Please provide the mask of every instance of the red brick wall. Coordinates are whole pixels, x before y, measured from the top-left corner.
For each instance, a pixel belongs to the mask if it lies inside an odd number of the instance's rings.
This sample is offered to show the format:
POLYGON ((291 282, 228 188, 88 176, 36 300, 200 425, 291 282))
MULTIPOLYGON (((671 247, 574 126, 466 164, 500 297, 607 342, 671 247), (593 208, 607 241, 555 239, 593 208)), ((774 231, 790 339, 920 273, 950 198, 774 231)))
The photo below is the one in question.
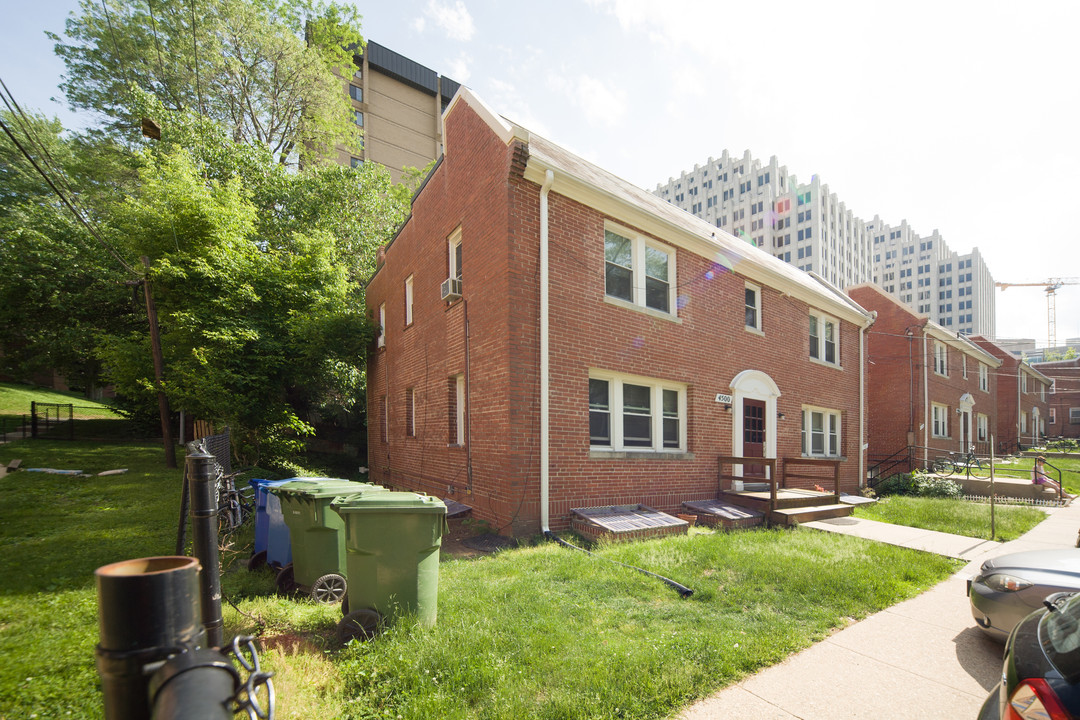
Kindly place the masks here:
MULTIPOLYGON (((988 418, 988 430, 993 432, 997 413, 993 369, 989 368, 988 391, 979 388, 979 359, 952 346, 948 347, 948 378, 934 372, 934 337, 925 331, 926 318, 916 314, 873 286, 865 285, 848 289, 849 295, 865 308, 879 313, 874 324, 867 332, 869 369, 867 391, 869 447, 871 462, 883 459, 908 446, 910 430, 912 444, 920 449, 915 453, 916 467, 944 453, 962 451, 960 416, 957 412, 961 396, 969 392, 975 402, 971 412, 971 435, 977 439, 977 416, 984 413, 988 418), (927 400, 948 406, 948 437, 938 438, 933 437, 932 413, 928 412, 927 400), (964 356, 967 362, 967 379, 964 378, 964 356)), ((990 454, 989 442, 976 443, 977 453, 990 454)))
POLYGON ((1049 415, 1049 389, 1044 398, 1039 391, 1041 381, 1029 376, 1026 393, 1017 391, 1021 360, 989 340, 981 336, 973 336, 972 339, 981 347, 1002 361, 1002 365, 996 370, 998 415, 995 433, 1000 448, 1004 442, 1007 449, 1013 448, 1018 441, 1024 447, 1032 446, 1032 410, 1037 409, 1041 418, 1047 419, 1049 415), (1021 438, 1017 409, 1027 414, 1028 420, 1026 431, 1021 438))
MULTIPOLYGON (((714 400, 716 393, 731 393, 730 382, 741 371, 752 368, 768 374, 783 393, 777 402, 777 455, 801 455, 800 414, 804 403, 841 412, 842 487, 851 492, 859 486, 859 328, 840 322, 840 370, 808 361, 808 305, 771 288, 762 287, 763 337, 744 329, 744 278, 680 249, 676 260, 680 322, 673 322, 604 301, 604 215, 553 191, 549 194, 550 247, 551 409, 550 516, 552 530, 569 528, 571 507, 641 503, 672 512, 685 500, 716 497, 717 455, 732 455, 732 415, 714 400), (589 446, 588 377, 591 368, 687 384, 687 452, 596 456, 589 446)), ((414 203, 412 217, 388 249, 385 263, 367 288, 368 305, 375 314, 380 302, 387 302, 386 348, 371 355, 368 371, 369 408, 376 409, 384 393, 390 402, 388 442, 382 442, 378 417, 369 420, 369 463, 374 481, 457 499, 503 532, 522 534, 539 530, 539 186, 520 177, 521 147, 506 147, 463 102, 447 117, 447 154, 414 203), (465 371, 464 320, 468 302, 471 483, 465 448, 447 447, 449 409, 447 377, 465 371), (460 224, 463 232, 463 300, 449 305, 439 300, 438 286, 447 276, 447 236, 460 224), (417 406, 417 437, 405 437, 404 393, 414 387, 417 406), (404 328, 403 282, 414 274, 414 324, 404 328)))
POLYGON ((1048 436, 1074 438, 1080 437, 1080 423, 1074 424, 1070 423, 1070 408, 1080 407, 1080 358, 1072 360, 1038 364, 1038 370, 1055 381, 1055 393, 1048 396, 1048 408, 1053 408, 1055 412, 1055 423, 1050 423, 1048 414, 1047 431, 1048 436))

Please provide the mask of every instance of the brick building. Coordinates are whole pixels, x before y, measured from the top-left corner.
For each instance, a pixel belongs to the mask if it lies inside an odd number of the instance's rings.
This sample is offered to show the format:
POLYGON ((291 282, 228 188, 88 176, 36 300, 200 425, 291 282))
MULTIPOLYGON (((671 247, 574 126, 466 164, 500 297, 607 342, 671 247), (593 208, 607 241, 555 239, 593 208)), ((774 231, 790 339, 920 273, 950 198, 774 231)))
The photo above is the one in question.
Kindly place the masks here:
POLYGON ((990 455, 990 437, 998 423, 996 372, 1003 362, 971 341, 929 320, 928 316, 917 314, 894 297, 875 285, 865 284, 848 288, 849 295, 864 308, 878 314, 867 334, 868 384, 867 388, 869 461, 871 469, 880 462, 883 473, 925 466, 935 458, 949 452, 961 452, 974 445, 978 455, 990 455))
POLYGON ((1037 370, 1053 381, 1048 399, 1048 413, 1046 421, 1046 433, 1049 437, 1080 438, 1080 358, 1040 363, 1036 365, 1037 370))
POLYGON ((642 503, 672 513, 683 501, 715 498, 719 455, 783 458, 838 459, 842 489, 855 491, 863 474, 863 334, 872 317, 843 293, 492 113, 470 90, 462 88, 444 114, 445 152, 413 200, 411 215, 385 250, 367 289, 367 302, 383 330, 368 363, 369 464, 372 481, 459 500, 503 533, 521 534, 569 528, 572 508, 642 503))
POLYGON ((1052 380, 1041 372, 986 337, 975 335, 971 339, 988 352, 1001 360, 1002 364, 997 373, 998 417, 996 435, 1000 452, 1010 452, 1018 448, 1029 447, 1039 444, 1041 438, 1046 435, 1046 422, 1049 411, 1048 399, 1052 380))

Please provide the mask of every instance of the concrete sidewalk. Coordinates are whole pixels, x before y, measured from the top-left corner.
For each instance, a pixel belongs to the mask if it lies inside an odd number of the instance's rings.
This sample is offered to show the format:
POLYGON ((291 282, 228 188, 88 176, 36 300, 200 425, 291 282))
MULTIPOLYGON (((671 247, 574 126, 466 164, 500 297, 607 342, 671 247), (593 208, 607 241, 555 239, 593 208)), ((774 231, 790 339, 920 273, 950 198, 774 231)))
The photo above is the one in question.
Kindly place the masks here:
POLYGON ((988 557, 1025 550, 1074 547, 1080 527, 1080 501, 1064 508, 1048 509, 1048 518, 1016 541, 997 543, 849 518, 804 523, 808 526, 969 560, 961 571, 922 594, 855 623, 780 664, 764 670, 684 710, 679 720, 703 720, 733 717, 771 719, 834 720, 838 718, 975 718, 986 696, 1000 678, 1003 647, 987 638, 974 624, 966 595, 966 582, 988 557))

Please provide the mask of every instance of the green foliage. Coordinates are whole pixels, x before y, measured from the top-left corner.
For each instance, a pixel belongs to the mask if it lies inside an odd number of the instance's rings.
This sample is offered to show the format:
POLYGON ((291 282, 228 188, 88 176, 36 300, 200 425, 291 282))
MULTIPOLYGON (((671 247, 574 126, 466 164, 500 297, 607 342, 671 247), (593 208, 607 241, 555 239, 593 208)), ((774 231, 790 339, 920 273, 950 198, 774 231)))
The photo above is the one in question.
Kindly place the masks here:
POLYGON ((82 1, 79 14, 67 19, 65 38, 50 33, 57 54, 66 64, 64 90, 71 107, 99 112, 112 132, 118 132, 130 142, 137 142, 140 115, 133 113, 128 94, 132 87, 156 95, 167 108, 201 113, 223 127, 235 140, 265 146, 281 164, 335 157, 337 145, 356 148, 360 138, 338 75, 350 76, 351 54, 345 47, 362 47, 358 14, 349 6, 293 0, 194 0, 182 3, 146 3, 134 0, 82 1))
POLYGON ((960 498, 963 494, 960 484, 950 479, 941 477, 931 474, 916 471, 909 474, 898 474, 886 479, 875 486, 875 490, 879 496, 899 495, 940 498, 960 498))

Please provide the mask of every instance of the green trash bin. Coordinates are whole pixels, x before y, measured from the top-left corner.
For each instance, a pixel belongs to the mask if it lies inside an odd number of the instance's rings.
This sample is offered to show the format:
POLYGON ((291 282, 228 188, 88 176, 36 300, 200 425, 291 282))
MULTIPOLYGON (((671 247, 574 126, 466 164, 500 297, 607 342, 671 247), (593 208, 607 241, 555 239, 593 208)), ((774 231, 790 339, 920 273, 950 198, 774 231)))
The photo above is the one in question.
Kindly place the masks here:
POLYGON ((347 574, 350 579, 343 608, 344 617, 338 624, 337 637, 343 642, 353 639, 369 639, 397 614, 404 612, 416 613, 423 624, 430 627, 436 623, 440 548, 446 524, 446 506, 440 499, 416 493, 387 491, 382 493, 363 493, 335 499, 331 506, 344 520, 347 574))
POLYGON ((290 481, 269 489, 279 498, 283 517, 288 528, 292 549, 292 562, 283 567, 277 577, 278 592, 286 595, 301 591, 320 603, 330 604, 342 601, 348 588, 345 561, 344 525, 341 516, 330 509, 330 501, 344 494, 385 493, 385 488, 371 484, 332 479, 290 481))

